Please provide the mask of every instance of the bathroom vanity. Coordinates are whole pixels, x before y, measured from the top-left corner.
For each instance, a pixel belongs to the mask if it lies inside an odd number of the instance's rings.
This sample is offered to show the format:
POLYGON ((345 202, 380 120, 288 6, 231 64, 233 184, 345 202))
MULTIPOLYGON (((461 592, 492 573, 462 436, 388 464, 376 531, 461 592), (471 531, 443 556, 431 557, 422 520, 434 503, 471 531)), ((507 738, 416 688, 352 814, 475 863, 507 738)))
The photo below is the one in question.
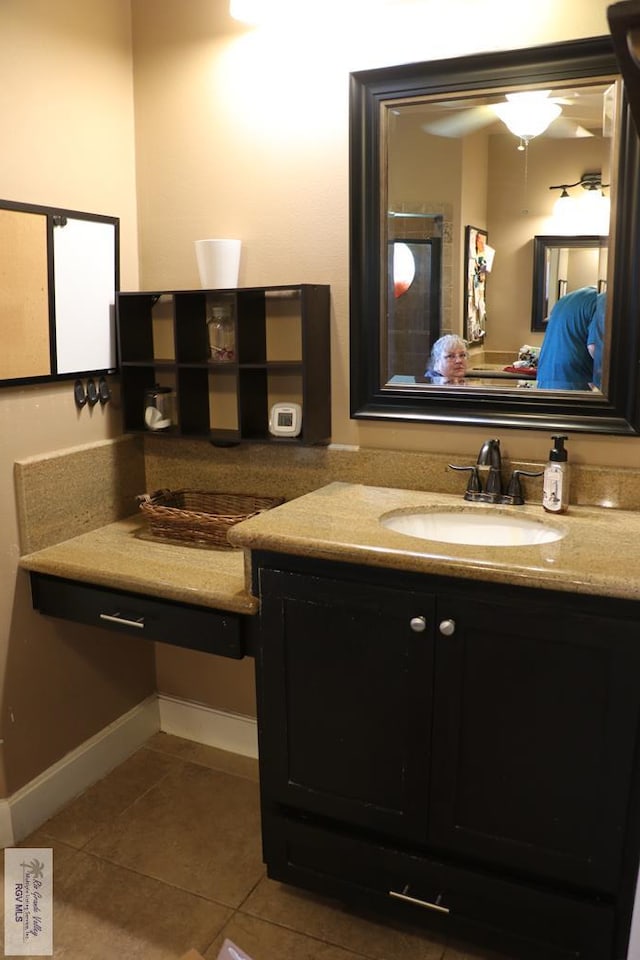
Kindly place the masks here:
POLYGON ((136 536, 140 518, 119 521, 24 555, 19 564, 31 573, 35 604, 41 612, 168 642, 202 643, 197 648, 228 656, 255 654, 264 857, 270 877, 449 935, 500 948, 513 958, 608 960, 627 958, 640 850, 640 512, 573 506, 565 516, 549 518, 538 504, 512 507, 464 503, 462 496, 333 482, 233 527, 229 537, 242 551, 206 551, 149 542, 136 536), (446 543, 397 531, 394 517, 433 515, 507 520, 520 530, 532 525, 558 538, 522 546, 446 543))
MULTIPOLYGON (((261 603, 257 676, 264 855, 270 877, 506 950, 509 956, 603 960, 626 957, 638 865, 639 828, 640 604, 632 554, 625 553, 632 514, 578 508, 560 521, 565 534, 559 541, 523 547, 487 547, 428 542, 383 528, 379 518, 395 510, 478 510, 450 497, 344 484, 333 484, 235 528, 232 540, 252 550, 253 588, 261 603), (625 550, 614 551, 613 543, 622 536, 625 550)), ((524 507, 524 515, 545 521, 540 507, 524 507)))

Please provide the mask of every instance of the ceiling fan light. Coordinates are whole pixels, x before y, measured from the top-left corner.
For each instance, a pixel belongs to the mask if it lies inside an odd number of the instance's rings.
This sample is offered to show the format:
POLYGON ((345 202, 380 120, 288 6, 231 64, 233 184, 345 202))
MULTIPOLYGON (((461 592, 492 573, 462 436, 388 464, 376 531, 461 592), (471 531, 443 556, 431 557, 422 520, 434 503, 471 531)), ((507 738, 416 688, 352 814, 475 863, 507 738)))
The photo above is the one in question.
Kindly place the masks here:
POLYGON ((494 109, 499 118, 515 136, 527 141, 544 132, 547 128, 562 112, 560 105, 540 98, 526 98, 521 101, 512 99, 504 103, 495 104, 494 109))
POLYGON ((505 94, 506 100, 509 102, 527 103, 546 102, 551 93, 550 89, 545 90, 524 90, 505 94))

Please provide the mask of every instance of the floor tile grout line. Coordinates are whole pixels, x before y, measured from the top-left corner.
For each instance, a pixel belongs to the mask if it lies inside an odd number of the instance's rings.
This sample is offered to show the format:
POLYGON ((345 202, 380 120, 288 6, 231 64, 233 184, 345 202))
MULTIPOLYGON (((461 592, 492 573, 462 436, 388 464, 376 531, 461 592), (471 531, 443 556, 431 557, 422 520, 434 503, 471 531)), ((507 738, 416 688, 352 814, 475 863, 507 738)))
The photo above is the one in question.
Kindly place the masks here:
POLYGON ((264 868, 262 874, 248 892, 236 909, 237 911, 242 912, 242 908, 247 902, 257 888, 263 881, 267 877, 266 868, 263 863, 264 868))
POLYGON ((123 870, 132 875, 138 877, 144 877, 172 890, 176 890, 198 899, 206 903, 215 905, 235 912, 238 908, 213 897, 209 897, 195 891, 186 888, 150 873, 145 873, 130 866, 111 859, 103 855, 97 854, 90 851, 75 849, 75 854, 83 853, 83 855, 95 860, 123 870))
MULTIPOLYGON (((145 788, 130 801, 109 820, 102 823, 97 827, 96 831, 87 838, 81 846, 77 847, 66 841, 56 837, 51 834, 45 834, 58 842, 64 843, 68 846, 73 846, 73 849, 88 852, 85 848, 106 830, 110 830, 115 822, 128 812, 152 790, 156 788, 170 776, 172 772, 168 771, 162 775, 159 779, 145 788)), ((46 822, 39 829, 45 832, 46 822)), ((57 813, 61 813, 65 809, 64 807, 57 813)))
POLYGON ((234 771, 230 771, 222 767, 214 766, 192 758, 183 758, 176 754, 145 744, 140 748, 186 763, 191 764, 197 767, 211 770, 215 772, 238 778, 238 779, 258 784, 258 777, 253 777, 234 771))

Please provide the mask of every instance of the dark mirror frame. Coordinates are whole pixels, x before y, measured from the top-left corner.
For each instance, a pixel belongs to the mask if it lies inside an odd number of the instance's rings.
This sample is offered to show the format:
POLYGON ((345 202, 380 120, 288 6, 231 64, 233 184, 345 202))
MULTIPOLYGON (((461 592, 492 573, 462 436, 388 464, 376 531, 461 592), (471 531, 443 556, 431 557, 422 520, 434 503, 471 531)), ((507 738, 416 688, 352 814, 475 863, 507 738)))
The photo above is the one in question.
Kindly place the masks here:
MULTIPOLYGON (((50 373, 39 375, 4 378, 0 379, 0 388, 73 380, 80 375, 107 375, 117 372, 117 357, 115 366, 101 367, 84 366, 80 369, 61 373, 59 371, 56 317, 56 298, 54 252, 54 230, 59 221, 63 224, 68 220, 75 220, 109 224, 114 227, 114 303, 111 321, 113 342, 116 343, 115 324, 115 302, 120 283, 119 253, 120 241, 120 221, 117 217, 1 199, 0 208, 20 213, 35 214, 43 217, 46 223, 46 243, 49 351, 50 373)), ((7 257, 10 251, 3 251, 3 258, 7 257)))
POLYGON ((609 385, 607 395, 529 390, 500 392, 491 388, 447 387, 390 387, 380 382, 381 300, 386 269, 381 277, 381 104, 389 99, 480 91, 497 86, 544 85, 621 73, 610 36, 530 48, 362 71, 350 75, 350 346, 351 418, 419 422, 630 435, 640 433, 640 306, 637 264, 640 260, 640 153, 638 135, 624 95, 619 122, 619 158, 616 174, 616 197, 610 240, 614 263, 609 272, 609 385))
POLYGON ((547 312, 546 304, 547 300, 546 279, 546 256, 547 250, 556 248, 573 249, 578 250, 608 248, 608 237, 593 235, 539 235, 533 237, 533 274, 531 331, 544 332, 546 328, 547 312))

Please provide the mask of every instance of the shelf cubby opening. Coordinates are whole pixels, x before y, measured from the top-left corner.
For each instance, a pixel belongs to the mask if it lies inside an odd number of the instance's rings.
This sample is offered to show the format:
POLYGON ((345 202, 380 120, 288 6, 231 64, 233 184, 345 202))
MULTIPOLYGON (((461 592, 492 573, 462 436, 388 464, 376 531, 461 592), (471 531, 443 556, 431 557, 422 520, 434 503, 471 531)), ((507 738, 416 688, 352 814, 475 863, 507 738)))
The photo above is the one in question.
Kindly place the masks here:
POLYGON ((265 326, 266 344, 266 361, 271 362, 300 362, 302 357, 302 305, 300 296, 298 291, 282 291, 287 296, 271 297, 266 298, 265 326))
POLYGON ((159 298, 158 294, 151 293, 135 295, 125 301, 119 300, 118 305, 119 319, 119 350, 121 359, 136 362, 152 362, 155 355, 154 350, 153 333, 150 321, 154 305, 159 298))
POLYGON ((265 297, 262 290, 249 290, 239 292, 238 299, 237 331, 238 335, 237 342, 238 353, 237 357, 239 364, 264 363, 266 359, 265 297))
POLYGON ((133 366, 121 368, 121 385, 124 419, 124 432, 137 432, 145 430, 144 417, 144 403, 145 391, 152 388, 156 382, 155 369, 150 366, 133 366))
POLYGON ((208 435, 209 429, 208 406, 207 402, 208 390, 208 372, 206 367, 180 367, 178 373, 178 400, 180 431, 183 436, 203 437, 208 435))
POLYGON ((176 349, 174 327, 174 300, 172 296, 162 294, 154 303, 151 310, 151 324, 153 347, 152 356, 158 360, 175 362, 176 356, 176 349))
POLYGON ((175 313, 176 347, 177 358, 179 363, 186 363, 205 362, 208 357, 208 344, 206 322, 206 308, 207 296, 205 292, 196 291, 183 293, 175 297, 175 313))
POLYGON ((240 396, 240 428, 243 439, 266 439, 268 435, 267 378, 267 373, 264 367, 250 369, 240 368, 239 374, 240 396))
MULTIPOLYGON (((239 437, 238 384, 237 370, 235 368, 229 372, 219 369, 210 370, 208 379, 209 385, 209 423, 212 436, 219 435, 226 435, 239 437)), ((217 368, 223 368, 224 364, 219 364, 217 368)))

